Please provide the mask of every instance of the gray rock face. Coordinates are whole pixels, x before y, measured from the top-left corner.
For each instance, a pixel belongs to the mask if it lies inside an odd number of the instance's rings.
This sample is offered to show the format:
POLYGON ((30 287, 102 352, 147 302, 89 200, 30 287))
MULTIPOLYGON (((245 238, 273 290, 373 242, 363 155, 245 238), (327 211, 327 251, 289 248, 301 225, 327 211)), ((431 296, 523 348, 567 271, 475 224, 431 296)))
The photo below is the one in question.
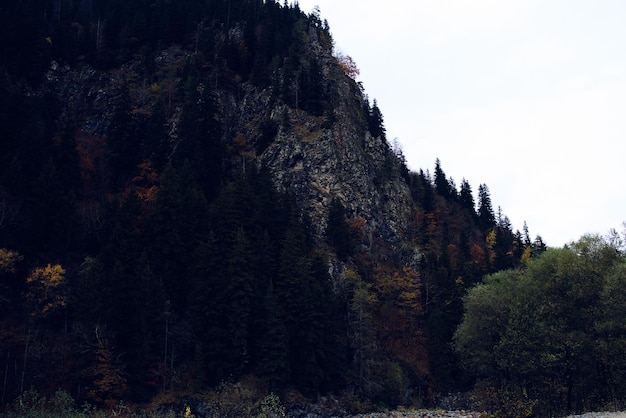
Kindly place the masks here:
POLYGON ((331 123, 328 116, 315 116, 301 110, 290 108, 283 104, 273 104, 270 99, 271 91, 259 91, 250 86, 245 86, 239 98, 229 95, 219 96, 228 138, 242 137, 255 144, 262 135, 258 128, 269 121, 277 127, 275 134, 268 146, 256 155, 256 161, 269 167, 274 175, 277 188, 295 195, 302 207, 309 211, 319 238, 324 236, 329 204, 336 196, 348 210, 350 218, 360 218, 365 222, 363 229, 371 247, 373 240, 382 239, 399 249, 406 236, 411 210, 411 199, 408 187, 400 175, 398 160, 384 138, 374 137, 368 132, 363 111, 366 99, 358 85, 339 70, 335 60, 319 51, 313 51, 320 54, 317 61, 325 63, 322 71, 328 83, 334 86, 335 96, 331 123))
MULTIPOLYGON (((399 173, 398 161, 383 137, 371 137, 363 111, 367 100, 358 84, 344 73, 333 56, 314 40, 309 43, 307 54, 312 54, 320 65, 325 85, 330 86, 332 101, 331 115, 315 116, 297 108, 289 107, 274 97, 271 88, 262 90, 249 83, 234 82, 223 88, 218 84, 216 92, 224 135, 222 139, 229 149, 233 170, 244 170, 247 163, 265 164, 271 169, 278 189, 293 194, 311 217, 318 238, 322 241, 325 234, 329 204, 334 197, 339 198, 347 210, 349 218, 361 218, 365 250, 371 250, 373 242, 381 239, 399 250, 403 245, 411 211, 409 190, 399 173), (269 139, 263 129, 264 123, 274 127, 269 139)), ((56 86, 61 100, 67 104, 66 112, 83 120, 82 130, 92 135, 106 136, 114 102, 123 86, 129 86, 134 114, 138 117, 147 117, 157 96, 166 91, 168 99, 168 125, 172 144, 177 142, 181 106, 179 93, 181 86, 180 72, 190 55, 179 47, 172 47, 156 55, 155 72, 160 78, 151 85, 143 79, 141 62, 130 61, 117 71, 97 72, 84 63, 75 68, 53 64, 48 75, 48 82, 56 86)))
POLYGON ((261 161, 272 168, 278 187, 295 194, 300 202, 310 209, 318 234, 325 232, 328 207, 333 197, 339 198, 353 218, 358 217, 365 220, 365 229, 369 238, 380 237, 392 243, 400 243, 405 233, 410 213, 408 188, 395 173, 384 173, 385 160, 389 151, 381 138, 372 138, 369 133, 359 134, 352 121, 344 120, 335 124, 332 128, 326 129, 310 124, 310 129, 281 129, 276 139, 260 157, 261 161))

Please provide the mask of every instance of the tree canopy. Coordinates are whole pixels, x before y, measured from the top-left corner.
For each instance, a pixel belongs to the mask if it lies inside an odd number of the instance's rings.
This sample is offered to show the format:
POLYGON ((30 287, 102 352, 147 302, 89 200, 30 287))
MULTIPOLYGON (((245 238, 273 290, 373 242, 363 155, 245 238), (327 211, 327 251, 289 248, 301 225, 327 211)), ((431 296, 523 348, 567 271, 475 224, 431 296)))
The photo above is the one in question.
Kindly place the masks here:
POLYGON ((626 300, 622 291, 626 261, 623 246, 597 235, 588 235, 564 248, 548 250, 538 258, 529 262, 523 269, 503 271, 487 276, 484 281, 470 290, 466 297, 463 320, 454 335, 455 349, 462 357, 465 370, 473 376, 484 396, 493 387, 490 401, 499 407, 501 416, 553 416, 611 406, 620 408, 626 398, 626 393, 621 382, 626 366, 624 359, 616 354, 623 351, 626 326, 615 318, 623 316, 626 300))

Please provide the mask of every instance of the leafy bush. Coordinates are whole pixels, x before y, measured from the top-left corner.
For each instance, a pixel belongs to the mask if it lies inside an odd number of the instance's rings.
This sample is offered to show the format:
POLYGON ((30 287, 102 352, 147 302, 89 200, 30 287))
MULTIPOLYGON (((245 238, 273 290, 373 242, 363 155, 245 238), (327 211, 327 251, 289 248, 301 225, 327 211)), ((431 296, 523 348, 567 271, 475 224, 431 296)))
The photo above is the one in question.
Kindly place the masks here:
POLYGON ((269 393, 261 402, 260 410, 256 418, 282 418, 286 417, 285 409, 281 402, 279 396, 273 393, 269 393))
POLYGON ((63 390, 59 390, 48 399, 34 390, 28 390, 14 400, 13 404, 9 408, 3 417, 10 418, 103 418, 108 416, 106 412, 97 411, 93 406, 86 404, 79 408, 76 405, 75 401, 71 395, 63 390))
POLYGON ((505 418, 524 418, 533 416, 533 410, 539 401, 533 399, 529 399, 525 393, 521 392, 517 392, 502 388, 498 388, 489 381, 484 380, 477 383, 469 396, 476 400, 475 405, 476 409, 489 412, 498 417, 505 418))

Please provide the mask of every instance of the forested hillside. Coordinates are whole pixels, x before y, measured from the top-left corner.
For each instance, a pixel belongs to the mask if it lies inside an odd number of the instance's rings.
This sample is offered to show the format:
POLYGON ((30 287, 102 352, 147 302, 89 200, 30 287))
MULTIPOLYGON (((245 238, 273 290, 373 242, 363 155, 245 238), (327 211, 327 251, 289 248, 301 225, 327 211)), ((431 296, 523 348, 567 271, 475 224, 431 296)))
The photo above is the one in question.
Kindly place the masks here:
POLYGON ((289 406, 333 394, 354 411, 401 405, 434 405, 439 395, 470 389, 478 377, 461 367, 461 359, 475 355, 461 346, 463 327, 453 338, 463 316, 463 297, 486 275, 508 269, 521 269, 547 249, 541 239, 513 229, 508 218, 494 207, 486 184, 475 190, 464 178, 458 187, 436 160, 433 170, 408 171, 401 149, 387 141, 382 111, 356 80, 359 71, 350 57, 335 53, 330 29, 317 12, 307 15, 294 5, 258 0, 115 0, 21 0, 0 3, 0 345, 1 405, 33 390, 47 396, 61 389, 78 402, 109 408, 119 404, 152 405, 184 397, 246 392, 252 404, 273 391, 289 406))

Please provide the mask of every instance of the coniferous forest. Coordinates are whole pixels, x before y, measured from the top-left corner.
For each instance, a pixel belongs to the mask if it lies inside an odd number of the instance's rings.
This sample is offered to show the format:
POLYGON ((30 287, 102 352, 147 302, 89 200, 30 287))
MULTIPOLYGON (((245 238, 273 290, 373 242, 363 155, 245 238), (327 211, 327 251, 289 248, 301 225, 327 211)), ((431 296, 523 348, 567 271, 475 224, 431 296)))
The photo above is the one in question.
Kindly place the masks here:
POLYGON ((504 417, 557 416, 580 411, 625 407, 626 282, 624 245, 619 235, 587 236, 561 249, 548 248, 540 236, 515 230, 501 208, 494 209, 487 184, 474 189, 466 178, 457 186, 437 159, 432 170, 409 171, 400 148, 386 139, 383 113, 355 79, 359 69, 348 55, 335 54, 331 30, 318 11, 307 15, 295 4, 263 0, 25 0, 0 2, 0 406, 7 416, 104 416, 108 413, 185 416, 280 416, 316 403, 345 414, 401 407, 435 408, 453 393, 463 406, 504 417), (338 156, 336 167, 324 171, 308 162, 325 152, 338 156), (350 170, 341 171, 347 158, 362 158, 350 170))

